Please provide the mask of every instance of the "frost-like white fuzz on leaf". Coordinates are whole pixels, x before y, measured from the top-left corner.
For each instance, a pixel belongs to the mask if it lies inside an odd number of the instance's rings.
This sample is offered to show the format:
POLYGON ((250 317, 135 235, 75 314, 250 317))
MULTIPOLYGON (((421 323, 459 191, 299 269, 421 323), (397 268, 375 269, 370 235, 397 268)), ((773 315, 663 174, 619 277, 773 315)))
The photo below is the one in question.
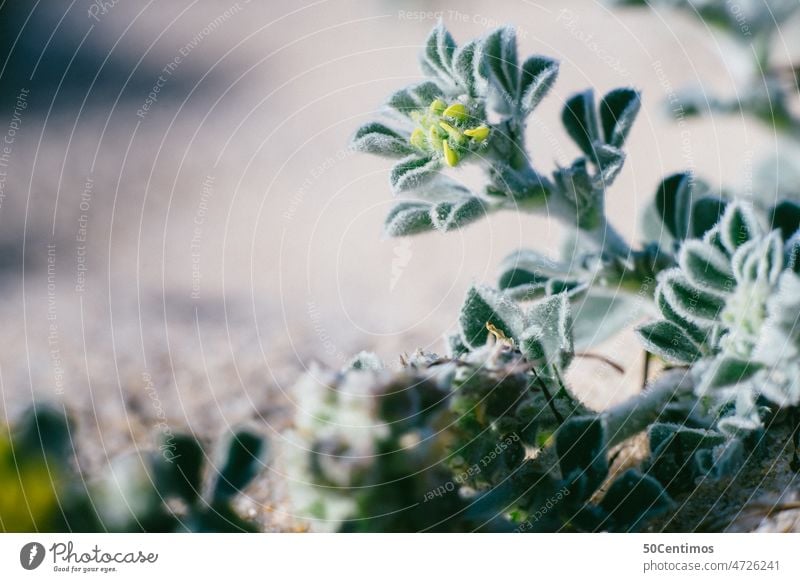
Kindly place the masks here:
POLYGON ((524 328, 524 318, 522 310, 517 303, 504 294, 490 287, 483 285, 476 285, 469 289, 459 317, 461 332, 464 343, 471 348, 477 348, 485 344, 490 333, 487 324, 501 332, 509 339, 519 336, 524 328))
POLYGON ((571 314, 569 301, 566 293, 561 293, 537 302, 531 306, 525 315, 526 327, 520 337, 520 348, 527 357, 536 363, 543 360, 546 365, 561 368, 568 366, 574 355, 571 314))
POLYGON ((739 247, 749 241, 759 237, 763 234, 763 228, 751 205, 736 201, 728 206, 720 222, 720 233, 721 241, 728 253, 733 255, 739 247))
POLYGON ((679 265, 691 282, 705 289, 721 293, 729 293, 733 288, 735 283, 729 258, 721 251, 712 245, 699 240, 688 240, 681 246, 679 258, 679 265))
POLYGON ((659 278, 659 288, 670 308, 687 321, 701 325, 707 324, 716 321, 725 304, 724 299, 718 295, 704 290, 692 284, 680 269, 672 269, 662 273, 659 278))
POLYGON ((520 108, 526 115, 531 113, 552 88, 558 76, 559 68, 559 63, 552 59, 538 55, 530 57, 523 63, 520 73, 519 93, 518 102, 520 108))
POLYGON ((681 327, 669 321, 657 321, 639 326, 636 330, 638 337, 648 351, 659 356, 669 363, 678 364, 691 364, 702 356, 699 346, 695 343, 681 327))
POLYGON ((411 155, 415 152, 407 137, 378 122, 370 122, 357 130, 351 141, 351 147, 356 151, 394 158, 399 158, 411 155))
POLYGON ((432 207, 431 203, 420 201, 408 201, 404 200, 395 204, 386 217, 384 225, 384 229, 387 235, 391 237, 407 236, 432 230, 434 226, 430 215, 430 211, 432 207))
POLYGON ((413 155, 400 161, 392 170, 390 176, 390 182, 395 193, 416 189, 431 181, 436 175, 441 166, 440 159, 429 157, 420 157, 413 155))

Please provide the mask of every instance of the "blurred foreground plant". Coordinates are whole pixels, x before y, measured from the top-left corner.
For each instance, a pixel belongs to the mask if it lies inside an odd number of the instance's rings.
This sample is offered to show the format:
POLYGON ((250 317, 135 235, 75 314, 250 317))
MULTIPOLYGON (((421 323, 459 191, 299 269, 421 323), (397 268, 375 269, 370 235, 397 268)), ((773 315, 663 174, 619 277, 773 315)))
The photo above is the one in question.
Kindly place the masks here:
POLYGON ((78 470, 74 440, 74 425, 63 411, 41 406, 28 410, 15 426, 0 434, 0 529, 6 532, 81 532, 104 531, 133 532, 207 531, 224 532, 257 531, 257 525, 241 518, 232 506, 235 498, 258 473, 263 463, 264 442, 262 438, 248 431, 235 432, 219 453, 215 464, 207 463, 207 453, 193 436, 174 435, 160 453, 148 451, 114 458, 100 478, 87 481, 78 470))

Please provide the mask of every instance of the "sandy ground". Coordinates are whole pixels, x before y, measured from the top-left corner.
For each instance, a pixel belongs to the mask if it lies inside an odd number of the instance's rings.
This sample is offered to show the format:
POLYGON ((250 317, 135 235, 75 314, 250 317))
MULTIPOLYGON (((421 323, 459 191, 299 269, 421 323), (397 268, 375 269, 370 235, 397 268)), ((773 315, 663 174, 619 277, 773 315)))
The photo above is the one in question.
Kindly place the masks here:
MULTIPOLYGON (((12 417, 31 401, 65 401, 79 418, 86 451, 83 462, 91 473, 113 454, 151 445, 161 414, 173 430, 190 429, 208 437, 244 422, 256 422, 275 442, 291 417, 293 379, 314 359, 337 367, 361 348, 374 350, 389 361, 420 347, 439 351, 441 335, 453 327, 463 294, 471 281, 494 281, 499 260, 520 245, 556 252, 561 231, 545 217, 499 215, 455 234, 382 241, 381 222, 390 202, 387 161, 350 154, 345 147, 350 132, 371 116, 390 90, 419 78, 415 54, 436 16, 415 11, 437 10, 460 42, 506 21, 518 25, 522 53, 544 53, 562 59, 561 79, 530 125, 530 147, 541 168, 568 163, 575 154, 557 120, 565 97, 590 85, 601 91, 632 84, 644 91, 644 107, 630 141, 628 163, 607 203, 618 228, 636 240, 638 218, 663 174, 694 167, 712 181, 739 182, 751 174, 754 154, 777 146, 762 129, 735 118, 674 124, 664 113, 664 101, 679 87, 700 81, 721 91, 731 87, 737 71, 728 46, 718 45, 704 28, 681 16, 667 20, 646 12, 613 12, 596 2, 437 2, 353 1, 180 2, 118 4, 94 21, 80 10, 69 13, 61 30, 74 44, 87 34, 76 55, 97 69, 50 100, 31 83, 30 103, 15 139, 0 214, 0 241, 11 256, 24 256, 24 268, 12 260, 2 279, 0 342, 1 418, 12 417)), ((624 377, 599 371, 596 363, 582 362, 571 377, 596 406, 626 396, 638 386, 640 352, 628 335, 600 348, 628 368, 624 377)), ((256 497, 279 506, 284 488, 277 458, 272 479, 256 497)), ((291 520, 279 515, 269 522, 283 528, 291 520)))

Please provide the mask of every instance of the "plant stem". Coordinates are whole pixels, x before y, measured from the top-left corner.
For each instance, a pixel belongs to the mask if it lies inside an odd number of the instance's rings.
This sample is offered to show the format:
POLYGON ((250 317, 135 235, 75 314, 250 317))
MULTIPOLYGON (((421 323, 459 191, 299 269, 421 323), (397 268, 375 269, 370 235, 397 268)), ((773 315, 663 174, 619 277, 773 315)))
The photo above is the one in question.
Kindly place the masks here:
POLYGON ((576 352, 575 356, 579 358, 599 360, 609 366, 621 374, 625 374, 625 370, 622 365, 621 365, 610 358, 601 354, 594 353, 590 352, 576 352))
POLYGON ((608 442, 607 446, 612 446, 644 430, 649 425, 657 420, 665 408, 674 398, 691 393, 693 386, 690 375, 683 370, 674 370, 663 375, 639 394, 612 408, 602 413, 605 425, 608 442))
POLYGON ((556 408, 553 396, 550 393, 545 383, 538 374, 534 368, 532 368, 532 371, 536 380, 540 387, 555 418, 559 425, 563 424, 564 418, 556 408))

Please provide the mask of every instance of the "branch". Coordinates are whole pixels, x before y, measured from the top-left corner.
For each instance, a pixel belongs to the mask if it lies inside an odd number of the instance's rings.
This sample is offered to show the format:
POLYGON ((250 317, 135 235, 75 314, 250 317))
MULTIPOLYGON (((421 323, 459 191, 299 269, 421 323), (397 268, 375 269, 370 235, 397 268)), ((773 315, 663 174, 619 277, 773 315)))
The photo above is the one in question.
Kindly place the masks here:
POLYGON ((683 396, 691 395, 694 388, 691 377, 686 370, 676 370, 665 373, 639 394, 612 408, 602 413, 608 441, 607 446, 612 446, 646 429, 646 427, 656 421, 670 402, 683 396))

